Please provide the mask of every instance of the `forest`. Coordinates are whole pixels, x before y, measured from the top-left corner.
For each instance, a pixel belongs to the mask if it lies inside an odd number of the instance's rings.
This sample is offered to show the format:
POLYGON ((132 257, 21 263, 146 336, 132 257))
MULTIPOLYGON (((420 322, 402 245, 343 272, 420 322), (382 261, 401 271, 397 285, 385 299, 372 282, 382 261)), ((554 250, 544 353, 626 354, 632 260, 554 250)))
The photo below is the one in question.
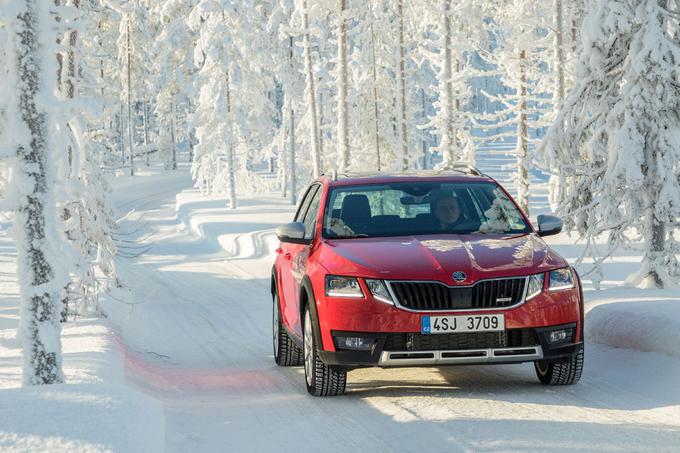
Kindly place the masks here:
POLYGON ((159 163, 170 173, 187 162, 195 185, 205 194, 223 196, 228 208, 237 209, 240 197, 254 193, 278 194, 293 203, 304 186, 323 173, 447 171, 460 164, 474 165, 479 144, 513 144, 513 189, 520 206, 528 213, 532 171, 549 176, 550 208, 564 218, 567 229, 585 242, 584 252, 597 265, 623 247, 637 247, 642 253, 640 270, 628 278, 630 285, 651 288, 673 287, 679 280, 678 220, 680 216, 680 4, 675 0, 551 0, 368 0, 1 0, 0 7, 0 192, 3 211, 12 213, 17 246, 24 337, 33 339, 29 383, 59 382, 63 377, 57 365, 59 323, 73 313, 98 314, 97 295, 108 287, 122 284, 116 272, 118 217, 110 201, 109 177, 134 176, 138 170, 159 163))

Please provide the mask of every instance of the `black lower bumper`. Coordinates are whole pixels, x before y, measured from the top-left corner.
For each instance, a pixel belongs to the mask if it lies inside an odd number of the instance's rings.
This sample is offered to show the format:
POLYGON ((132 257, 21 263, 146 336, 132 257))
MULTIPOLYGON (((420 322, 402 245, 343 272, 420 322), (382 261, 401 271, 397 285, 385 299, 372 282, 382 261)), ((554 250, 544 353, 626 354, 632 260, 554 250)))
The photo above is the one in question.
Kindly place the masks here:
POLYGON ((577 354, 583 347, 583 342, 571 342, 554 345, 549 344, 545 333, 561 325, 547 328, 527 329, 531 331, 531 336, 507 335, 504 341, 482 339, 475 342, 468 337, 461 341, 452 341, 439 337, 434 342, 432 338, 419 338, 415 341, 405 343, 393 340, 396 335, 406 335, 417 338, 420 334, 359 333, 355 332, 332 332, 334 336, 357 336, 374 338, 371 350, 344 350, 336 346, 336 351, 318 351, 319 358, 328 365, 348 369, 367 367, 416 366, 436 366, 515 363, 534 361, 555 362, 565 360, 577 354), (396 361, 389 360, 391 356, 405 359, 396 361))

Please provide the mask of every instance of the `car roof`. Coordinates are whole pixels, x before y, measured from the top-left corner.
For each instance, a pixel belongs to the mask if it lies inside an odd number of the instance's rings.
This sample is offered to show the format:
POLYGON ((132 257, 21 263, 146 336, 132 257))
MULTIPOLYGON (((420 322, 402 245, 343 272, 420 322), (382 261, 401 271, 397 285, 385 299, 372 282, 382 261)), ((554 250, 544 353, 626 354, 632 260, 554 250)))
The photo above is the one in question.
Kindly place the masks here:
POLYGON ((401 182, 410 182, 414 183, 421 182, 495 182, 492 177, 482 174, 463 174, 459 172, 412 172, 400 174, 399 173, 393 174, 376 173, 361 175, 349 175, 334 179, 332 175, 325 175, 321 178, 327 178, 330 186, 335 187, 356 185, 385 184, 401 182))

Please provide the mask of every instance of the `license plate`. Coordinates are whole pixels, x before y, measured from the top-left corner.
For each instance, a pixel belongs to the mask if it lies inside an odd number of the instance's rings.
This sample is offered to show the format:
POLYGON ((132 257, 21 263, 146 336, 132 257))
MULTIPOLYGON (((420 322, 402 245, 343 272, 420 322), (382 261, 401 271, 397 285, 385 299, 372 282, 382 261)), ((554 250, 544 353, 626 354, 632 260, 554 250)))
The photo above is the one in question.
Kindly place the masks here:
POLYGON ((421 318, 421 332, 423 335, 451 333, 458 332, 474 332, 501 331, 505 330, 504 314, 495 314, 493 315, 475 315, 453 316, 425 316, 421 318))

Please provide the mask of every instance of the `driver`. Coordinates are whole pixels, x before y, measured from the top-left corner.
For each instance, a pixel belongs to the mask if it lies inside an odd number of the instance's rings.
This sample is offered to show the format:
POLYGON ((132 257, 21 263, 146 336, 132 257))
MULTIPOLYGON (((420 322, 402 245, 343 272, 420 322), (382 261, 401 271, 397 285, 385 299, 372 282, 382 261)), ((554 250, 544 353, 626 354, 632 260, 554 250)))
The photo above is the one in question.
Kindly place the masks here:
POLYGON ((434 202, 434 208, 433 212, 438 222, 439 226, 442 230, 449 230, 455 227, 458 222, 459 222, 461 215, 458 199, 450 195, 446 195, 436 199, 434 202))

